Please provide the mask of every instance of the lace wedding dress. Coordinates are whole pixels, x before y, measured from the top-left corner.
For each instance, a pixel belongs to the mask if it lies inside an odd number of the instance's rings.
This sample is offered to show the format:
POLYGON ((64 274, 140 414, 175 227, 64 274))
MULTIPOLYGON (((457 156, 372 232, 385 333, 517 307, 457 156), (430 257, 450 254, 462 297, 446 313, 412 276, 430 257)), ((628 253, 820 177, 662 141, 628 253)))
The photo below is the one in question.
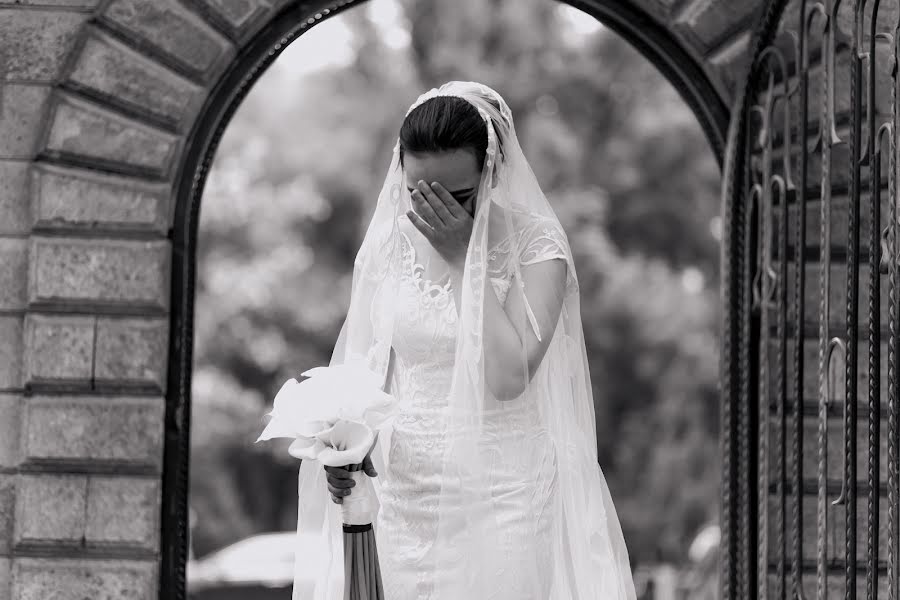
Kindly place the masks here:
MULTIPOLYGON (((519 144, 509 106, 497 92, 480 83, 453 81, 419 95, 407 114, 440 95, 462 98, 476 108, 486 127, 487 143, 463 274, 451 283, 449 270, 424 235, 404 217, 414 206, 407 190, 398 139, 373 214, 354 262, 350 304, 329 364, 359 363, 384 378, 396 400, 386 417, 372 458, 379 475, 371 480, 379 505, 373 524, 386 600, 636 600, 630 561, 614 503, 597 458, 596 417, 576 271, 568 240, 519 144), (504 305, 515 329, 549 344, 519 397, 500 402, 491 394, 492 365, 521 363, 524 372, 535 343, 509 346, 519 356, 487 357, 494 346, 490 328, 505 325, 494 314, 493 293, 504 305), (563 291, 547 286, 526 265, 553 259, 565 261, 567 276, 563 291)), ((340 600, 346 591, 347 569, 341 508, 330 499, 323 468, 304 460, 299 469, 297 556, 317 556, 314 600, 340 600)), ((301 587, 310 565, 297 560, 293 600, 310 600, 301 587)))
MULTIPOLYGON (((465 574, 424 568, 433 559, 432 544, 436 536, 436 508, 442 484, 440 460, 447 429, 443 416, 452 375, 456 340, 457 312, 448 269, 404 215, 401 219, 401 286, 393 339, 394 365, 389 388, 403 407, 394 424, 389 444, 390 468, 380 475, 381 507, 375 527, 385 596, 389 600, 428 600, 434 585, 433 577, 465 577, 465 574), (445 277, 428 278, 434 272, 445 277)), ((501 570, 492 581, 492 590, 484 590, 483 600, 545 600, 550 597, 553 561, 539 559, 548 552, 552 531, 553 503, 557 502, 557 453, 549 432, 541 424, 537 407, 521 398, 502 402, 490 397, 490 408, 486 409, 479 453, 489 468, 494 516, 502 526, 502 538, 483 540, 492 553, 502 557, 501 570), (533 569, 535 564, 546 565, 546 572, 538 574, 536 590, 532 578, 521 576, 522 569, 533 569)), ((524 265, 566 256, 557 222, 534 215, 526 215, 515 235, 522 236, 518 260, 524 265)), ((503 305, 513 279, 509 237, 492 246, 488 256, 488 275, 494 291, 503 305)))

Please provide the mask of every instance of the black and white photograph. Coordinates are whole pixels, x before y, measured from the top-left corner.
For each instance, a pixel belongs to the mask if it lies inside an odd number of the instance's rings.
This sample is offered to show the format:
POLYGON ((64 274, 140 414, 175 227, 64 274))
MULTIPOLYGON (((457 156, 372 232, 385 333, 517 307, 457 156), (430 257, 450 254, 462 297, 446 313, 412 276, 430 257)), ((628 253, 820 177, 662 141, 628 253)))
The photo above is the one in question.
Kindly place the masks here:
POLYGON ((0 600, 900 600, 900 0, 0 0, 0 600))

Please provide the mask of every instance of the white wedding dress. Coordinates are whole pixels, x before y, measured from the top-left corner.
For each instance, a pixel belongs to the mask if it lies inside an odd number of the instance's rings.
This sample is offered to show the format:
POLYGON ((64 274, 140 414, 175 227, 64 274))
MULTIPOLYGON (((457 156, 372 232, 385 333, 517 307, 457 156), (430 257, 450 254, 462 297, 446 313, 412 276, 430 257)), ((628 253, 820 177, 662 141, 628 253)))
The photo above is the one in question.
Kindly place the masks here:
MULTIPOLYGON (((401 405, 389 441, 390 468, 379 473, 381 506, 375 529, 386 600, 428 600, 436 577, 461 577, 465 574, 425 568, 433 558, 432 543, 436 536, 437 506, 442 483, 440 465, 446 429, 443 415, 451 382, 456 341, 457 313, 447 267, 405 216, 401 216, 401 285, 392 344, 395 355, 390 389, 401 405), (432 270, 436 280, 426 279, 432 270)), ((502 538, 483 541, 501 560, 502 567, 480 600, 547 600, 551 593, 553 561, 540 559, 549 552, 557 490, 557 454, 550 433, 541 424, 537 408, 521 399, 499 402, 490 397, 491 407, 485 411, 485 432, 478 453, 489 466, 493 516, 501 526, 502 538), (546 572, 537 573, 537 590, 533 578, 522 577, 522 569, 533 569, 536 563, 546 572)), ((557 223, 531 214, 515 235, 525 236, 518 258, 523 265, 565 256, 557 223)), ((490 247, 488 269, 493 289, 503 304, 513 278, 508 238, 490 247)))
MULTIPOLYGON (((636 600, 627 549, 610 492, 597 460, 596 418, 576 271, 567 236, 519 146, 510 108, 497 92, 478 82, 452 81, 418 96, 406 115, 438 96, 460 97, 475 107, 485 124, 487 143, 461 281, 450 283, 449 270, 425 236, 404 217, 414 207, 406 183, 398 138, 369 226, 354 262, 350 304, 329 365, 357 364, 384 378, 396 402, 366 412, 380 434, 371 459, 380 474, 369 481, 375 494, 368 521, 372 522, 386 600, 636 600), (503 326, 503 315, 492 315, 493 294, 507 304, 519 330, 550 344, 519 398, 499 402, 488 387, 496 361, 491 327, 503 326), (568 268, 564 290, 537 279, 527 265, 548 260, 563 260, 568 268), (561 310, 552 331, 546 322, 561 310)), ((357 553, 344 553, 351 528, 342 528, 343 510, 330 500, 324 470, 305 460, 298 474, 297 555, 316 559, 296 561, 293 600, 309 600, 302 587, 311 566, 316 570, 315 600, 341 600, 350 586, 371 585, 369 569, 352 569, 371 560, 364 545, 357 553)), ((511 349, 506 362, 526 367, 531 344, 511 349)))

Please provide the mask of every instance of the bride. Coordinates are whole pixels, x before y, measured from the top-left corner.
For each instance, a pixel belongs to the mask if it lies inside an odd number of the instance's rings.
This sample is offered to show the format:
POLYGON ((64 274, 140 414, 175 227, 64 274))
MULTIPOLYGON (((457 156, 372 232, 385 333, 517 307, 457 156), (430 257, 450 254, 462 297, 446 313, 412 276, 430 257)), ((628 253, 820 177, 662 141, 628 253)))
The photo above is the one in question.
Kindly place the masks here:
MULTIPOLYGON (((598 462, 594 407, 580 315, 578 284, 568 240, 520 148, 509 107, 496 91, 478 83, 453 81, 420 96, 407 113, 375 211, 355 261, 350 306, 330 364, 361 358, 384 378, 384 387, 397 398, 400 410, 380 434, 364 465, 375 487, 379 508, 373 525, 386 600, 626 600, 636 598, 627 552, 612 499, 598 462)), ((323 535, 329 565, 319 575, 315 597, 330 600, 343 597, 339 503, 353 490, 348 471, 338 468, 317 469, 301 464, 299 530, 323 535)))

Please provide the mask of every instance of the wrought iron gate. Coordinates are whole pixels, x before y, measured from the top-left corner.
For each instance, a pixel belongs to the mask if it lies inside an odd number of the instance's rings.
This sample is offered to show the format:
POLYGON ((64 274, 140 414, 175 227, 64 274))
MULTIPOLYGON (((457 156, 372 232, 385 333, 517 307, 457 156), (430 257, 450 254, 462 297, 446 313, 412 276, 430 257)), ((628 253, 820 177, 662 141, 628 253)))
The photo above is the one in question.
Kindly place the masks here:
POLYGON ((722 598, 855 598, 900 600, 898 561, 900 550, 900 479, 898 475, 900 429, 900 244, 898 240, 897 156, 899 0, 776 0, 769 2, 751 44, 752 65, 733 110, 723 189, 726 231, 722 264, 726 313, 723 355, 723 459, 724 464, 722 598))

